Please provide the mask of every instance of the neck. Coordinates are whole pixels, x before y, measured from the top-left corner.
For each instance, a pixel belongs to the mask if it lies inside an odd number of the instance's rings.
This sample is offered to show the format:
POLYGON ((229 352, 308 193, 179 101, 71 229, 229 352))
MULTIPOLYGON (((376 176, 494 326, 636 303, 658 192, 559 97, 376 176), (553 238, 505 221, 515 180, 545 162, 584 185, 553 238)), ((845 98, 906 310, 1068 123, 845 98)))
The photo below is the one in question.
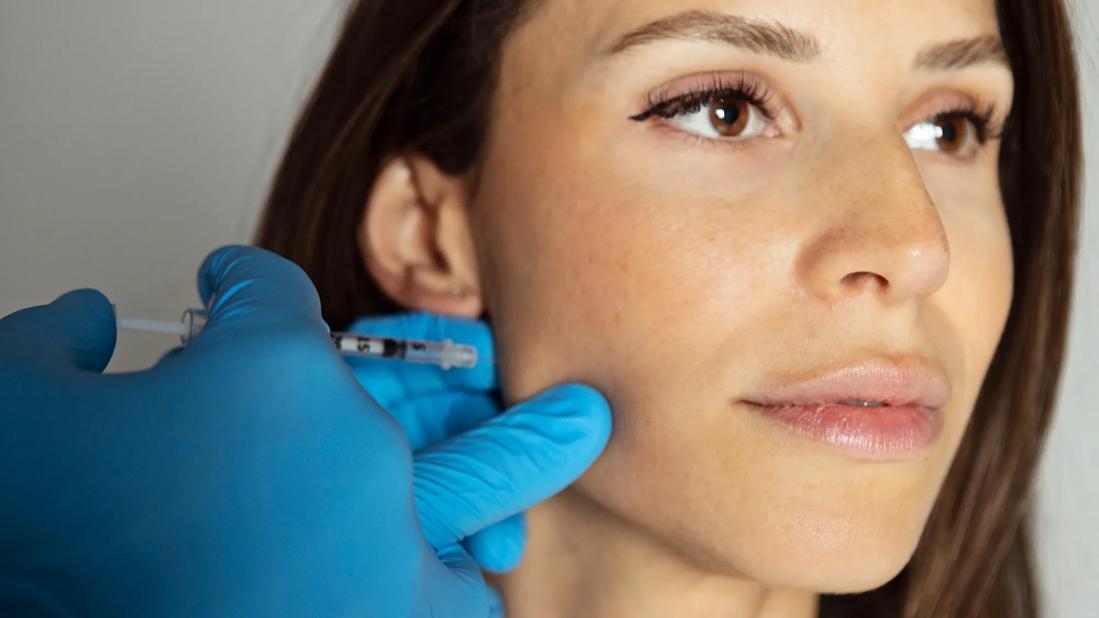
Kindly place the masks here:
POLYGON ((601 618, 627 616, 638 618, 675 616, 685 618, 816 618, 818 595, 809 592, 774 588, 756 582, 706 571, 645 530, 601 507, 571 487, 527 512, 528 541, 522 564, 512 573, 487 577, 503 596, 509 618, 560 618, 578 616, 601 618))

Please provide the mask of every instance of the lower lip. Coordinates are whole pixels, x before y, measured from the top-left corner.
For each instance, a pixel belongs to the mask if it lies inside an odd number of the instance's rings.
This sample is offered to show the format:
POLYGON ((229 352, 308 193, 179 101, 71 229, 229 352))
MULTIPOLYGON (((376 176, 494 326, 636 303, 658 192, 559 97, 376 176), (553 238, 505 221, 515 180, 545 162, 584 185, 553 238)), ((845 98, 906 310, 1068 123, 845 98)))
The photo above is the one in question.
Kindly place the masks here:
POLYGON ((941 433, 941 415, 938 410, 916 406, 859 406, 834 403, 767 405, 744 401, 757 412, 796 434, 836 447, 849 456, 859 459, 882 461, 911 459, 925 455, 941 433))

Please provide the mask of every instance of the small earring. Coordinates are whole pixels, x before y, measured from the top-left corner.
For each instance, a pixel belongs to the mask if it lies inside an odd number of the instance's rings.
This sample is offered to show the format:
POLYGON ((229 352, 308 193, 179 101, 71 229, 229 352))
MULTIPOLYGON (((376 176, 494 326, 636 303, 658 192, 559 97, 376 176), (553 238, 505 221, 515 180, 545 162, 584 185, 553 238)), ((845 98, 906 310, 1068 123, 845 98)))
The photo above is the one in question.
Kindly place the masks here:
POLYGON ((448 291, 451 296, 458 297, 464 297, 467 293, 467 289, 463 286, 456 284, 450 286, 448 291))

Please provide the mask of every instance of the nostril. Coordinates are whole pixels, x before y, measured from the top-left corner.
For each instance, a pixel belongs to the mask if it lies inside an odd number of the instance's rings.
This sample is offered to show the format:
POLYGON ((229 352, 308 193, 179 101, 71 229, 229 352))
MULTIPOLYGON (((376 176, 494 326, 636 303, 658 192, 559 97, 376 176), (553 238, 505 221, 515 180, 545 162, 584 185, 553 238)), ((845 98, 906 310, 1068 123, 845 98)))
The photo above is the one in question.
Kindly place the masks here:
POLYGON ((867 271, 860 271, 847 274, 843 277, 842 282, 844 286, 855 287, 857 291, 862 291, 866 286, 875 285, 880 289, 886 289, 889 285, 888 280, 879 274, 867 271))

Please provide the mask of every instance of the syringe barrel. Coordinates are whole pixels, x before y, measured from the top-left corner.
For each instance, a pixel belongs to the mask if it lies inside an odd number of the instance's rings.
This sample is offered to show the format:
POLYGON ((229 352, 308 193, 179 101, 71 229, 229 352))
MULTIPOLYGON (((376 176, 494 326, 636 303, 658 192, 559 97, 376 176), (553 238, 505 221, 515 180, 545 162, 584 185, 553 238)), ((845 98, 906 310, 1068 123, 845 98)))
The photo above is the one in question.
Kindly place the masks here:
POLYGON ((433 342, 369 336, 342 332, 332 332, 331 335, 338 350, 346 354, 382 358, 399 359, 412 362, 438 365, 445 369, 452 367, 472 368, 477 364, 477 352, 475 347, 455 343, 448 339, 442 342, 433 342))
POLYGON ((436 364, 447 370, 452 367, 470 368, 475 366, 477 361, 476 349, 472 346, 455 344, 452 340, 447 339, 440 343, 434 343, 412 340, 405 341, 407 345, 404 355, 404 359, 415 362, 436 364))
MULTIPOLYGON (((475 346, 456 344, 450 339, 438 342, 359 335, 354 333, 332 332, 331 336, 336 347, 339 351, 346 354, 372 357, 401 359, 412 362, 437 365, 446 370, 453 367, 470 368, 477 366, 478 356, 475 346)), ((188 308, 182 313, 181 322, 184 331, 180 336, 182 344, 186 345, 201 333, 207 322, 208 310, 200 308, 188 308)))

